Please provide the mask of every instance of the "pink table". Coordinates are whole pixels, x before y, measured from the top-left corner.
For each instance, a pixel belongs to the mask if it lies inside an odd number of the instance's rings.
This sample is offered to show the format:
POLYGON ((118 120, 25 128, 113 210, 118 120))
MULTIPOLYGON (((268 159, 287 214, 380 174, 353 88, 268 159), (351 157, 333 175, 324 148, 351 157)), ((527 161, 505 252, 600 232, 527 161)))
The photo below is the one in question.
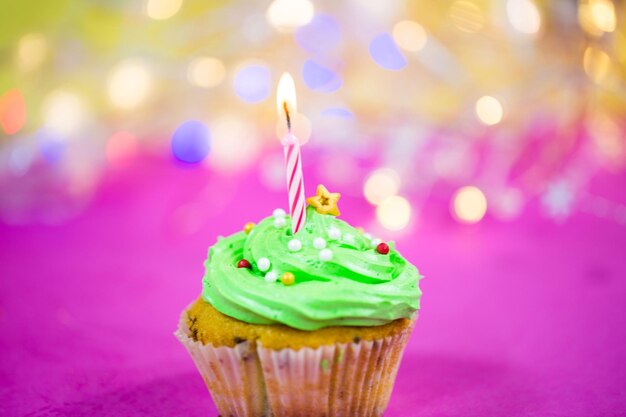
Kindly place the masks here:
MULTIPOLYGON (((172 335, 180 310, 199 293, 205 251, 219 233, 226 234, 240 229, 245 222, 261 218, 283 202, 285 194, 263 191, 252 173, 237 180, 218 177, 203 170, 178 168, 167 161, 145 161, 125 171, 109 173, 91 205, 79 217, 61 226, 0 226, 0 416, 213 416, 217 413, 189 357, 172 335)), ((403 361, 387 416, 626 416, 626 230, 620 225, 586 215, 578 215, 560 226, 540 217, 532 207, 518 222, 500 223, 488 219, 474 227, 462 227, 448 219, 446 205, 433 202, 425 207, 414 237, 400 239, 397 246, 425 273, 423 310, 403 361)), ((359 199, 346 197, 341 200, 344 220, 363 225, 374 211, 359 199)), ((612 179, 613 188, 623 184, 623 178, 612 179)), ((308 178, 309 187, 318 179, 308 178)))

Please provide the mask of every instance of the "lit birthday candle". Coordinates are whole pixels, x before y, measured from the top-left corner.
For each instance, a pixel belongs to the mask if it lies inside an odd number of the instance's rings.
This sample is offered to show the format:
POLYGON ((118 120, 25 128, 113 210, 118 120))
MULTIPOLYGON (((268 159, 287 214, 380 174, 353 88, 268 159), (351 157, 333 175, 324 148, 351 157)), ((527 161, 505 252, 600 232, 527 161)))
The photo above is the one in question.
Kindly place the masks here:
POLYGON ((279 82, 277 92, 277 105, 279 116, 286 123, 288 130, 287 134, 281 139, 281 143, 283 144, 286 170, 286 176, 289 200, 289 207, 292 220, 291 225, 293 235, 303 228, 306 222, 306 199, 304 190, 300 146, 299 140, 292 133, 292 121, 297 112, 295 85, 292 77, 288 73, 284 73, 279 82))

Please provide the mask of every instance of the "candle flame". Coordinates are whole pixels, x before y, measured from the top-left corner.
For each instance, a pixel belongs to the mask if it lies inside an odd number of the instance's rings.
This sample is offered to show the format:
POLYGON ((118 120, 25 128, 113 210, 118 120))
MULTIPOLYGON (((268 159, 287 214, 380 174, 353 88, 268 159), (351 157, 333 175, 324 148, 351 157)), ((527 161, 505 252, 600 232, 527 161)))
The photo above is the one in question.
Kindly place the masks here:
POLYGON ((284 73, 279 81, 277 91, 277 108, 280 118, 284 118, 289 131, 291 131, 291 122, 293 117, 297 112, 297 106, 295 84, 292 76, 288 73, 284 73))

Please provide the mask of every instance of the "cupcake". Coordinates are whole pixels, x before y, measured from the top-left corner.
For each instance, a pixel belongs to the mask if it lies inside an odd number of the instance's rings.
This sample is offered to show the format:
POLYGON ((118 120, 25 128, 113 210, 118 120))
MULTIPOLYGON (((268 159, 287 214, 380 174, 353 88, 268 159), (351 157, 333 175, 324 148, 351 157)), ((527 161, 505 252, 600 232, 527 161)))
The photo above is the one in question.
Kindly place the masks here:
POLYGON ((182 313, 176 335, 188 351, 204 380, 221 415, 241 417, 340 416, 381 416, 387 406, 403 351, 416 320, 421 293, 418 284, 421 277, 417 269, 398 253, 393 244, 380 241, 338 219, 337 201, 340 196, 320 186, 316 196, 308 199, 306 226, 294 235, 291 231, 289 217, 280 208, 256 225, 250 223, 240 232, 220 239, 210 249, 205 265, 202 295, 182 313))

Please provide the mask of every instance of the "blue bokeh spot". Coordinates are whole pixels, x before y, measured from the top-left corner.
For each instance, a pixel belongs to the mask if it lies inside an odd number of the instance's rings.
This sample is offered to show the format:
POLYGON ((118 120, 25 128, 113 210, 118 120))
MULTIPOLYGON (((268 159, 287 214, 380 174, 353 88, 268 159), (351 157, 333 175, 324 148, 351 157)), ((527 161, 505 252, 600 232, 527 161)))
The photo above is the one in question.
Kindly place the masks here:
POLYGON ((172 137, 172 151, 174 155, 178 160, 189 163, 198 163, 205 159, 209 152, 210 146, 210 133, 208 128, 202 123, 198 121, 192 120, 183 123, 177 128, 172 137))
POLYGON ((36 141, 42 158, 49 163, 54 164, 58 162, 62 159, 67 147, 65 139, 59 134, 47 129, 43 128, 36 132, 36 141))
POLYGON ((247 102, 252 103, 258 103, 266 99, 270 95, 271 77, 270 70, 266 67, 261 65, 253 64, 240 69, 235 76, 234 81, 234 89, 238 97, 247 102))
POLYGON ((333 92, 340 88, 342 84, 341 80, 333 71, 318 64, 312 60, 308 60, 303 64, 302 75, 307 86, 313 90, 323 92, 333 92))
POLYGON ((383 68, 390 70, 399 70, 403 68, 407 65, 407 62, 392 38, 388 33, 383 33, 374 38, 369 45, 369 51, 371 56, 376 63, 383 68))
POLYGON ((304 49, 315 54, 323 54, 332 51, 340 42, 341 36, 339 24, 330 16, 322 14, 317 14, 309 24, 298 29, 295 35, 296 42, 304 49))

